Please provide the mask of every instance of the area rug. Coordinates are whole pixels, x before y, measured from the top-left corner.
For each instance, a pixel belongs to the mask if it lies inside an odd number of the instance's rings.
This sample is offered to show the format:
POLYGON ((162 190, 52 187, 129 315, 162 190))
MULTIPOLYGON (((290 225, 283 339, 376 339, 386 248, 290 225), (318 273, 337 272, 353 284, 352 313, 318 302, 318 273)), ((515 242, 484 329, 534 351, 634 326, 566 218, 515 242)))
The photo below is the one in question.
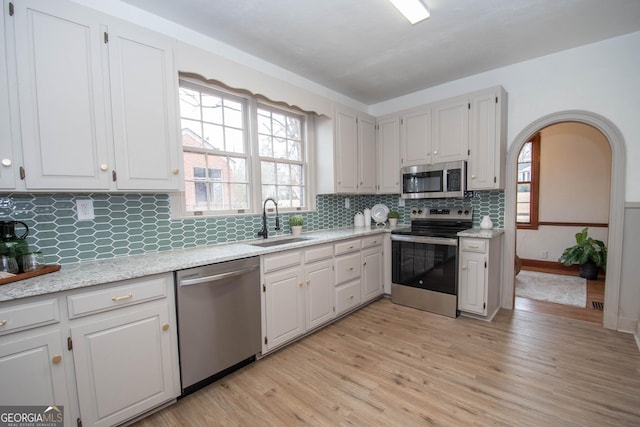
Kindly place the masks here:
POLYGON ((526 298, 580 307, 586 307, 586 279, 578 277, 535 272, 523 270, 516 277, 516 296, 526 298))

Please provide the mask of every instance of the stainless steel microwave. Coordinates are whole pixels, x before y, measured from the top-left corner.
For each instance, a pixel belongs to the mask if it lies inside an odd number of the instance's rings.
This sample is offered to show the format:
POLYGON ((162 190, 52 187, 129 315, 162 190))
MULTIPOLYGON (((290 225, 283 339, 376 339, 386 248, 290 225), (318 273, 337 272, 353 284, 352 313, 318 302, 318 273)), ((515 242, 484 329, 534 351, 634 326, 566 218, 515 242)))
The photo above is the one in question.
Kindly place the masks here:
POLYGON ((463 198, 466 190, 466 161, 456 161, 429 165, 408 166, 401 169, 402 181, 402 198, 409 199, 414 198, 418 199, 423 198, 463 198))

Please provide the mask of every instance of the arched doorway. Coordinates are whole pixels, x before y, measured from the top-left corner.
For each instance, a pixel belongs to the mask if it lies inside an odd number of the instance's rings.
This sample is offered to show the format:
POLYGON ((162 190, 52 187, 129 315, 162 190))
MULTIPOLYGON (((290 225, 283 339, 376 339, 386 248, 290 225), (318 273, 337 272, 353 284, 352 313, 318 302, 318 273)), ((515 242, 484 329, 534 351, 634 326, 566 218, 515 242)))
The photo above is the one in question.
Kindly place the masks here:
MULTIPOLYGON (((609 141, 612 156, 611 193, 609 213, 610 223, 609 228, 607 273, 605 291, 605 300, 603 318, 603 327, 611 329, 618 329, 618 309, 619 305, 622 245, 624 219, 625 173, 626 168, 625 155, 625 144, 622 135, 615 125, 605 118, 592 112, 575 110, 552 113, 533 122, 519 133, 509 148, 507 158, 505 199, 506 203, 505 212, 505 243, 504 252, 506 261, 515 259, 516 241, 516 165, 519 152, 524 143, 540 130, 546 127, 557 123, 570 121, 584 123, 592 126, 601 131, 609 141)), ((503 272, 502 305, 506 308, 513 309, 514 293, 514 262, 505 262, 503 272)))

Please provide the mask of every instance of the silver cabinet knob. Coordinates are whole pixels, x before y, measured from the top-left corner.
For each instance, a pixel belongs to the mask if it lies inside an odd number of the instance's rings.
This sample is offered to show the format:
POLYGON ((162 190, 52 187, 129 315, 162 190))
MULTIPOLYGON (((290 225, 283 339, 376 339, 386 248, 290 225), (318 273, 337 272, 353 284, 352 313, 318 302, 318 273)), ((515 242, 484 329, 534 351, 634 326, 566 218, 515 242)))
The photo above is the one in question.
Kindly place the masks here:
POLYGON ((6 159, 2 159, 1 164, 4 166, 8 167, 12 165, 12 160, 10 159, 4 158, 6 159))
POLYGON ((437 155, 438 154, 438 150, 435 150, 434 153, 434 155, 437 155))
POLYGON ((100 166, 100 170, 103 171, 107 171, 109 168, 107 164, 101 164, 100 166))

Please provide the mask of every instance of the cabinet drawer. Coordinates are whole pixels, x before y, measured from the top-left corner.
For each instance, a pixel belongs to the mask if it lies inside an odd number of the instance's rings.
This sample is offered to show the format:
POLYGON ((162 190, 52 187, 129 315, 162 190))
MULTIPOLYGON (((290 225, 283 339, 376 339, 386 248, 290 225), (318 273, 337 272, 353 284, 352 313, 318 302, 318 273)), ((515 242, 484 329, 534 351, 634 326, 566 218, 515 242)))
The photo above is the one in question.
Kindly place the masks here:
POLYGON ((149 278, 145 280, 133 280, 125 282, 121 285, 95 291, 68 296, 67 298, 69 318, 71 319, 150 301, 167 297, 168 291, 170 284, 169 275, 164 275, 149 278))
POLYGON ((263 272, 266 273, 289 267, 296 266, 300 265, 302 258, 302 251, 296 250, 262 257, 263 268, 263 272))
POLYGON ((335 255, 340 255, 346 253, 352 252, 361 249, 361 239, 356 240, 351 240, 337 243, 334 245, 335 255))
POLYGON ((354 279, 360 277, 361 271, 361 261, 360 252, 354 254, 342 256, 335 259, 336 277, 336 284, 340 284, 354 279))
POLYGON ((59 322, 59 312, 57 298, 48 300, 30 303, 26 303, 0 309, 0 335, 6 334, 45 325, 59 322))
POLYGON ((342 285, 336 288, 336 314, 340 314, 361 304, 361 284, 359 280, 342 285))
POLYGON ((315 262, 316 261, 325 259, 333 257, 333 247, 330 245, 323 245, 325 246, 313 247, 305 250, 305 263, 315 262))
POLYGON ((377 235, 369 237, 362 238, 362 248, 368 248, 384 244, 383 243, 384 234, 377 234, 377 235))
POLYGON ((486 253, 486 240, 482 239, 461 239, 461 250, 466 251, 482 253, 486 253))

